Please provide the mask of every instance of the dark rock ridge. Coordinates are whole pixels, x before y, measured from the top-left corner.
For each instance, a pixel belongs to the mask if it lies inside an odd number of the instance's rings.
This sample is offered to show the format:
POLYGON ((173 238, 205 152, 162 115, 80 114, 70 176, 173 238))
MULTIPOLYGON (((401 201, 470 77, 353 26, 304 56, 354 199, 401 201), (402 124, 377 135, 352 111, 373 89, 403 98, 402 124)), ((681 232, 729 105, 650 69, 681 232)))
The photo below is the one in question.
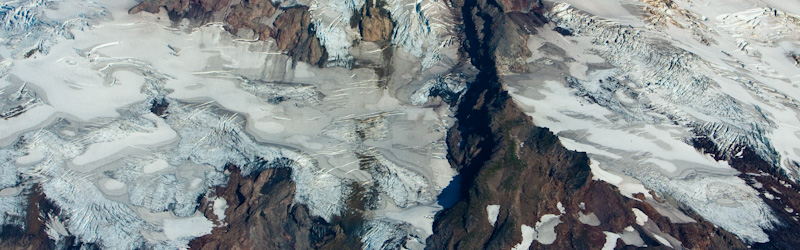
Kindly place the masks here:
POLYGON ((363 226, 363 204, 361 200, 362 189, 353 185, 354 192, 347 201, 348 210, 340 216, 335 216, 330 223, 319 217, 310 215, 308 208, 304 205, 294 203, 296 185, 291 178, 293 169, 286 167, 267 168, 259 173, 243 176, 238 167, 230 165, 225 168, 230 172, 229 180, 226 186, 217 187, 213 193, 203 198, 199 210, 204 212, 205 216, 213 221, 219 221, 213 210, 213 202, 207 197, 217 197, 225 199, 228 206, 221 224, 214 228, 210 234, 195 239, 190 242, 191 249, 361 249, 360 233, 363 226))
MULTIPOLYGON (((535 126, 532 121, 511 99, 498 78, 496 43, 511 39, 503 29, 511 26, 499 24, 495 20, 508 20, 507 15, 500 4, 490 1, 467 1, 453 4, 460 8, 465 26, 465 48, 480 73, 459 102, 456 114, 457 121, 448 133, 448 159, 462 176, 461 199, 452 207, 437 213, 433 227, 434 233, 427 241, 427 249, 510 249, 522 241, 521 225, 534 227, 544 214, 560 215, 560 223, 555 227, 556 239, 548 245, 533 241, 530 248, 577 249, 597 249, 605 243, 604 231, 619 233, 631 225, 648 246, 660 246, 651 229, 646 229, 636 223, 632 208, 639 208, 655 223, 658 231, 669 235, 680 241, 683 247, 697 249, 741 249, 747 247, 738 238, 695 216, 698 222, 677 224, 662 216, 648 203, 623 197, 616 188, 605 182, 592 180, 589 160, 585 153, 567 150, 548 129, 535 126), (579 222, 579 213, 595 213, 600 223, 596 227, 579 222), (495 226, 489 223, 486 207, 493 204, 501 205, 495 226), (559 211, 558 202, 562 204, 564 212, 559 211)), ((620 239, 617 243, 618 248, 627 248, 620 239)))
POLYGON ((261 41, 271 38, 275 40, 279 48, 285 52, 296 61, 301 61, 322 67, 327 60, 327 53, 321 45, 319 40, 315 35, 314 27, 311 22, 308 7, 299 5, 288 8, 278 8, 269 0, 248 0, 244 1, 226 0, 145 0, 128 11, 131 15, 143 11, 153 13, 159 13, 162 7, 166 10, 173 21, 179 21, 184 18, 188 19, 198 25, 216 21, 224 21, 228 31, 235 35, 251 35, 261 41), (277 12, 281 12, 273 23, 272 18, 277 12))

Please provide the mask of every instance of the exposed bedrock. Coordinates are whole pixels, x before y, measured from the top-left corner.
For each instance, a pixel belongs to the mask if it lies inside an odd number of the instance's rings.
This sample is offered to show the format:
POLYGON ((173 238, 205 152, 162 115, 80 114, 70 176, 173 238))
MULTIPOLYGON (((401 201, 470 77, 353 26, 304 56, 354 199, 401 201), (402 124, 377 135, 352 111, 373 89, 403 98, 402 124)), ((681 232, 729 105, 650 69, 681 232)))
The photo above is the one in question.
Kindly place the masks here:
POLYGON ((298 5, 287 8, 280 8, 269 0, 251 0, 247 1, 229 0, 146 0, 131 9, 129 13, 134 14, 143 11, 153 13, 159 13, 162 7, 168 11, 171 18, 175 21, 180 21, 183 17, 198 25, 218 21, 223 21, 227 30, 233 34, 247 38, 252 38, 264 41, 270 38, 275 39, 277 46, 296 61, 301 61, 320 66, 327 60, 327 53, 315 35, 314 26, 311 21, 311 15, 307 6, 298 5), (275 13, 279 13, 276 18, 275 13))
POLYGON ((303 6, 298 6, 287 9, 277 17, 274 23, 275 31, 273 36, 279 48, 287 52, 294 60, 299 61, 307 62, 321 67, 327 60, 327 55, 319 40, 314 34, 310 14, 307 7, 303 6))
POLYGON ((24 227, 13 225, 3 225, 0 229, 0 249, 31 250, 58 249, 99 249, 98 245, 82 243, 76 240, 75 236, 67 236, 57 242, 49 237, 47 231, 50 230, 59 230, 53 228, 53 224, 48 225, 53 218, 60 216, 60 209, 51 202, 47 198, 41 191, 39 186, 36 185, 24 192, 30 192, 27 195, 25 217, 20 219, 24 221, 24 227))
POLYGON ((203 198, 199 211, 203 211, 207 218, 221 222, 210 234, 195 239, 189 243, 192 249, 360 249, 361 241, 359 233, 363 225, 362 210, 358 188, 347 202, 348 208, 342 215, 333 217, 330 223, 319 217, 310 215, 308 208, 304 205, 293 203, 296 187, 292 179, 292 169, 283 167, 266 169, 259 173, 243 176, 238 167, 230 165, 226 169, 231 172, 227 186, 217 187, 211 195, 203 198), (215 212, 215 203, 220 198, 225 200, 227 207, 224 212, 224 219, 219 218, 215 212))
POLYGON ((465 48, 480 73, 459 102, 456 114, 457 121, 448 134, 448 159, 461 175, 460 199, 454 206, 437 213, 434 223, 434 233, 427 241, 427 249, 543 249, 597 249, 611 239, 616 247, 637 246, 667 246, 700 249, 737 249, 746 248, 745 244, 733 235, 690 213, 695 222, 674 223, 669 217, 661 215, 648 201, 623 197, 616 188, 605 182, 592 180, 587 154, 566 149, 555 135, 546 128, 538 127, 511 99, 498 78, 501 69, 493 45, 502 39, 496 36, 505 34, 501 25, 494 23, 509 18, 497 4, 467 1, 460 6, 465 25, 465 48), (628 234, 622 239, 607 236, 628 234), (594 214, 589 221, 586 214, 594 214))
POLYGON ((394 24, 391 19, 388 10, 386 10, 384 1, 366 1, 359 13, 354 14, 351 21, 351 25, 358 25, 359 30, 363 41, 372 42, 388 42, 391 38, 394 27, 394 24))

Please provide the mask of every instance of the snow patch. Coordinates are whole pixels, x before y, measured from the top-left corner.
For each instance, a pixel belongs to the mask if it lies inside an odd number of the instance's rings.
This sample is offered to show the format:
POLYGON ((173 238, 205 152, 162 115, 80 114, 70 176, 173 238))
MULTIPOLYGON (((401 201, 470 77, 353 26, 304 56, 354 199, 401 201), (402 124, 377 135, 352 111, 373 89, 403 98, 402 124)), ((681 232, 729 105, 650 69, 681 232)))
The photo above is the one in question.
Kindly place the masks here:
POLYGON ((601 223, 599 219, 593 212, 588 214, 584 214, 581 212, 579 212, 579 221, 584 224, 592 226, 599 226, 601 223))
POLYGON ((173 240, 183 240, 201 236, 203 235, 210 234, 214 224, 210 221, 201 215, 192 217, 177 219, 165 219, 163 223, 164 227, 164 232, 168 239, 173 240))
POLYGON ((606 239, 604 244, 602 248, 602 250, 612 250, 616 248, 617 241, 620 237, 620 235, 615 233, 603 231, 605 232, 602 232, 606 235, 606 239))
POLYGON ((632 210, 636 218, 636 223, 641 226, 645 226, 644 225, 649 219, 649 218, 645 213, 640 210, 636 208, 632 208, 632 210))
POLYGON ((218 197, 213 200, 213 204, 212 209, 213 207, 213 213, 217 216, 218 220, 218 222, 223 222, 225 218, 225 212, 228 207, 227 202, 224 198, 218 197))
POLYGON ((489 223, 493 226, 495 226, 495 224, 499 215, 500 205, 487 205, 486 209, 489 223))
POLYGON ((522 234, 522 242, 521 242, 513 247, 512 250, 526 250, 530 248, 530 246, 536 237, 535 238, 536 231, 531 227, 524 224, 522 224, 520 229, 522 234))

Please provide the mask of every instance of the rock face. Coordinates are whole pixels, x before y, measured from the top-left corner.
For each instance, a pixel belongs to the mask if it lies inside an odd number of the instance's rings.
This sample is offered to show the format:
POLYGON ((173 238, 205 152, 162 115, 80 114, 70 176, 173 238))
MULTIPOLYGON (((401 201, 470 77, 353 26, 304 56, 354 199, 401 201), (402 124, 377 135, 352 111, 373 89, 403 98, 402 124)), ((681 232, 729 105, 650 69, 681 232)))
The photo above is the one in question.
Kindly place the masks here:
MULTIPOLYGON (((361 240, 357 234, 363 223, 360 210, 352 209, 341 216, 332 219, 330 224, 320 217, 310 215, 306 206, 293 203, 295 192, 295 183, 291 181, 292 168, 271 168, 249 176, 243 176, 237 167, 230 165, 226 168, 231 172, 227 186, 218 187, 210 197, 215 196, 226 201, 225 217, 221 221, 215 213, 214 201, 204 198, 201 203, 200 211, 204 211, 206 218, 223 222, 213 229, 211 234, 190 241, 191 249, 360 249, 361 240)), ((359 199, 350 199, 350 207, 357 208, 359 199)))
MULTIPOLYGON (((703 249, 727 249, 747 248, 736 237, 696 217, 696 223, 674 224, 669 218, 662 216, 648 203, 624 197, 611 184, 592 180, 589 160, 585 153, 567 150, 548 129, 535 126, 530 119, 511 99, 498 78, 498 70, 490 52, 496 34, 504 34, 492 20, 503 20, 501 11, 487 4, 466 2, 463 8, 467 47, 473 63, 481 71, 458 105, 456 116, 459 121, 450 129, 448 142, 449 152, 448 158, 461 174, 461 199, 452 207, 437 214, 433 227, 434 233, 427 241, 427 249, 539 249, 544 248, 567 249, 595 249, 607 243, 608 233, 620 234, 630 232, 641 239, 640 246, 667 246, 703 249), (495 222, 487 221, 488 205, 498 204, 495 222), (594 214, 596 221, 588 223, 580 218, 585 214, 594 214), (649 218, 636 214, 634 208, 649 218)), ((616 245, 622 248, 626 244, 620 240, 616 245)))
POLYGON ((319 39, 314 35, 313 28, 307 6, 298 6, 287 9, 277 17, 274 23, 275 30, 274 37, 279 48, 287 51, 290 56, 298 61, 302 61, 321 66, 327 61, 327 55, 320 43, 319 39))
POLYGON ((49 238, 45 232, 43 218, 40 218, 40 210, 45 211, 51 211, 52 207, 42 194, 38 192, 34 192, 29 195, 28 202, 27 215, 25 219, 25 229, 14 226, 6 225, 2 227, 2 232, 0 235, 0 248, 5 249, 54 249, 55 242, 49 238))
POLYGON ((188 1, 184 0, 147 0, 130 9, 129 13, 134 14, 143 11, 153 13, 158 13, 162 7, 167 10, 173 20, 178 21, 182 18, 186 18, 197 24, 203 24, 215 21, 225 21, 226 29, 233 34, 243 36, 251 36, 263 41, 273 37, 279 48, 285 51, 296 61, 301 61, 320 66, 327 60, 327 55, 319 40, 314 34, 314 29, 307 6, 298 5, 284 9, 271 24, 272 17, 281 10, 269 0, 251 0, 247 1, 215 0, 188 1))
POLYGON ((357 24, 363 40, 369 42, 386 42, 391 39, 392 32, 394 28, 394 24, 390 18, 390 14, 384 7, 384 1, 366 1, 359 13, 352 16, 356 20, 351 20, 351 25, 355 25, 357 24))
POLYGON ((489 16, 474 16, 476 23, 480 25, 486 23, 490 26, 483 26, 485 29, 477 34, 479 39, 487 39, 488 45, 483 53, 492 53, 496 69, 499 74, 504 75, 516 72, 516 73, 527 72, 527 67, 525 59, 531 57, 532 53, 527 46, 528 36, 535 33, 535 28, 547 22, 541 13, 542 9, 542 5, 537 1, 502 1, 500 6, 493 6, 486 8, 477 7, 489 16), (484 38, 485 34, 489 36, 484 38))
POLYGON ((75 237, 71 236, 67 236, 63 241, 57 242, 49 238, 47 231, 49 226, 47 224, 51 217, 58 217, 61 209, 53 205, 41 191, 39 186, 37 185, 29 190, 26 212, 26 215, 24 219, 25 227, 21 229, 19 226, 5 225, 0 228, 0 249, 32 250, 53 249, 98 249, 98 247, 92 244, 83 244, 76 241, 75 237))
POLYGON ((171 12, 182 13, 187 9, 190 2, 189 1, 171 0, 152 0, 150 1, 144 1, 129 10, 129 14, 135 14, 143 11, 153 13, 159 13, 161 8, 164 7, 167 11, 171 12))
POLYGON ((526 13, 530 11, 534 8, 541 6, 541 1, 537 0, 499 0, 498 2, 502 7, 503 12, 526 12, 526 13))

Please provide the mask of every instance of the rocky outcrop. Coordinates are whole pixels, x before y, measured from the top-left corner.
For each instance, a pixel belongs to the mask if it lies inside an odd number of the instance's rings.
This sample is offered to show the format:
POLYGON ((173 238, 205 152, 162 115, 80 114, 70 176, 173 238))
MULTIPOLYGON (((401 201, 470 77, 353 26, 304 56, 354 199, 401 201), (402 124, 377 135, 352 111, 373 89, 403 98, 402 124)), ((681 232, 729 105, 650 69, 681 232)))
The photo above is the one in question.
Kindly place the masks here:
POLYGON ((129 14, 135 14, 143 11, 153 13, 159 13, 161 8, 165 8, 169 12, 182 13, 187 9, 190 2, 189 1, 173 0, 151 0, 147 1, 143 1, 129 10, 129 14))
MULTIPOLYGON (((494 6, 480 2, 466 2, 462 8, 466 30, 466 47, 474 65, 480 70, 478 77, 460 100, 456 114, 457 121, 448 134, 449 160, 461 175, 460 201, 436 215, 433 229, 434 233, 427 241, 427 249, 507 249, 511 248, 598 249, 606 243, 608 233, 631 232, 642 241, 639 245, 684 247, 700 249, 730 249, 747 248, 744 244, 730 233, 717 228, 697 216, 696 223, 674 223, 668 218, 659 214, 650 204, 622 196, 616 188, 605 182, 592 180, 588 157, 585 153, 567 150, 555 135, 545 128, 535 126, 532 121, 511 99, 498 78, 499 66, 494 59, 493 47, 500 38, 493 36, 504 33, 496 27, 508 27, 493 22, 504 20, 504 13, 494 6), (492 223, 488 205, 497 205, 495 219, 492 223), (586 214, 593 214, 597 221, 589 223, 580 218, 586 214), (650 218, 646 224, 634 211, 634 207, 650 218)), ((625 247, 625 242, 618 240, 617 247, 625 247)))
POLYGON ((0 229, 0 249, 31 250, 58 249, 99 249, 96 245, 77 242, 74 236, 67 236, 61 241, 57 242, 51 239, 46 231, 48 226, 47 223, 50 217, 57 217, 60 213, 60 209, 54 205, 47 198, 41 191, 39 186, 37 185, 29 190, 25 216, 24 220, 25 224, 24 228, 12 225, 3 225, 0 229))
POLYGON ((270 18, 276 13, 276 7, 268 0, 253 0, 249 1, 244 1, 240 4, 230 6, 230 13, 225 17, 225 21, 233 34, 238 34, 240 29, 249 29, 256 34, 261 41, 265 40, 268 38, 272 37, 272 30, 267 21, 270 18))
POLYGON ((535 0, 498 0, 497 2, 499 3, 505 13, 512 12, 522 12, 526 13, 537 7, 541 6, 541 1, 535 0))
POLYGON ((487 15, 473 15, 474 21, 485 29, 477 34, 479 39, 486 35, 488 45, 483 53, 492 53, 496 69, 499 74, 504 75, 512 73, 520 73, 528 71, 526 59, 532 56, 532 53, 527 46, 528 36, 535 33, 536 28, 547 22, 541 13, 543 7, 539 1, 521 1, 510 0, 506 1, 500 1, 499 5, 491 5, 479 6, 476 8, 487 15), (490 26, 483 26, 484 23, 490 26))
POLYGON ((206 217, 212 220, 221 222, 213 229, 211 234, 194 239, 190 244, 191 249, 360 249, 361 240, 358 234, 363 225, 361 191, 358 187, 353 187, 355 191, 347 203, 349 209, 340 216, 334 217, 330 223, 319 217, 310 215, 307 206, 293 203, 296 185, 291 178, 293 169, 283 167, 266 169, 257 174, 243 176, 237 167, 230 165, 226 169, 231 172, 227 185, 218 188, 211 194, 203 198, 199 211, 204 211, 206 217), (227 207, 224 212, 224 219, 220 220, 215 212, 214 201, 223 198, 227 207))
POLYGON ((44 220, 40 214, 40 203, 42 210, 52 210, 52 206, 46 200, 43 194, 39 192, 34 192, 29 195, 25 221, 25 228, 21 228, 17 226, 8 225, 4 225, 0 234, 0 248, 5 249, 55 249, 55 242, 49 238, 45 232, 45 227, 44 220))
POLYGON ((351 26, 358 26, 363 41, 372 42, 388 42, 391 38, 392 33, 394 26, 389 13, 384 7, 385 3, 382 1, 366 1, 359 13, 354 14, 351 21, 351 26))
POLYGON ((298 61, 302 61, 321 66, 327 61, 327 54, 321 45, 319 40, 314 34, 308 7, 302 6, 298 6, 287 9, 277 17, 274 23, 275 30, 274 37, 279 48, 286 51, 293 58, 298 61))
POLYGON ((198 25, 216 21, 224 21, 226 30, 236 35, 256 38, 263 41, 273 37, 280 49, 286 51, 288 55, 296 61, 301 61, 320 66, 327 60, 327 54, 321 45, 319 39, 315 36, 314 29, 307 6, 297 5, 284 9, 271 24, 270 23, 275 14, 281 11, 271 0, 234 1, 230 0, 199 0, 195 1, 183 0, 145 0, 128 11, 133 14, 143 11, 157 14, 163 8, 168 11, 170 16, 175 22, 184 18, 190 20, 198 25))

